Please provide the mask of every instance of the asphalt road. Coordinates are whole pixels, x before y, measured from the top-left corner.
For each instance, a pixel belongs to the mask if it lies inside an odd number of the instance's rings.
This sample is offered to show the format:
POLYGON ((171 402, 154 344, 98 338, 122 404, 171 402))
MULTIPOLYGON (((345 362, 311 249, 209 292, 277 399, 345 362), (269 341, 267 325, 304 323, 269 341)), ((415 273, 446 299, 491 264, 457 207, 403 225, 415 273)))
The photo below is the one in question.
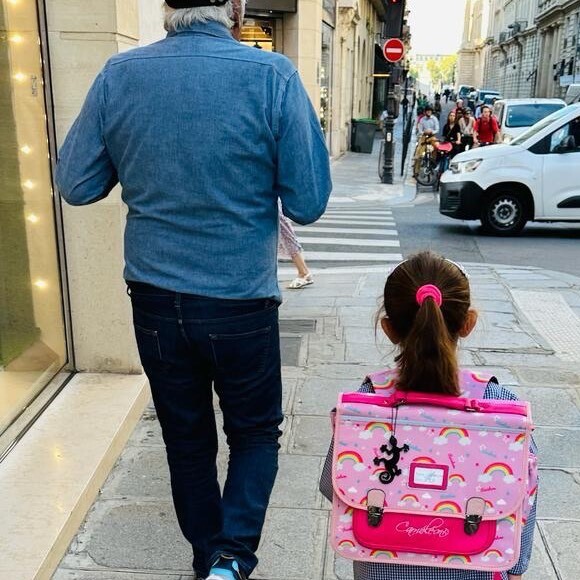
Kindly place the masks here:
POLYGON ((449 218, 438 213, 438 201, 435 194, 419 194, 414 204, 401 207, 393 206, 393 213, 399 234, 399 239, 403 256, 428 247, 457 261, 540 267, 580 276, 580 223, 573 224, 557 223, 549 224, 529 223, 519 236, 504 238, 485 235, 480 231, 479 222, 466 222, 449 218))
MULTIPOLYGON (((485 235, 481 232, 479 222, 454 220, 438 213, 438 199, 436 194, 424 192, 427 188, 420 188, 418 196, 412 207, 393 208, 393 215, 397 224, 402 253, 406 255, 427 247, 460 261, 511 265, 540 267, 580 276, 580 223, 529 223, 519 236, 511 238, 504 238, 485 235)), ((445 122, 448 112, 456 103, 443 104, 441 119, 441 128, 445 122)))

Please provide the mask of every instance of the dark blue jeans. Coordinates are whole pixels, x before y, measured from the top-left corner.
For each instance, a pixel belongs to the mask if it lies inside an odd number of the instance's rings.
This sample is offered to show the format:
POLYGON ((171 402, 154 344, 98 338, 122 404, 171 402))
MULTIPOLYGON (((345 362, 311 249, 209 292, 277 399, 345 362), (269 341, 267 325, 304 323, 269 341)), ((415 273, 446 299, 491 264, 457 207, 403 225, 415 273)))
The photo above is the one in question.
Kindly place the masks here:
POLYGON ((278 468, 279 426, 283 418, 281 406, 282 390, 278 314, 278 303, 272 300, 224 300, 171 292, 140 283, 129 282, 136 337, 142 363, 148 377, 167 452, 174 504, 182 532, 193 548, 194 568, 199 575, 206 576, 214 558, 222 552, 234 556, 248 576, 257 564, 256 553, 271 492, 278 468), (230 453, 227 480, 222 494, 218 485, 216 463, 218 444, 214 411, 212 384, 218 396, 230 453))

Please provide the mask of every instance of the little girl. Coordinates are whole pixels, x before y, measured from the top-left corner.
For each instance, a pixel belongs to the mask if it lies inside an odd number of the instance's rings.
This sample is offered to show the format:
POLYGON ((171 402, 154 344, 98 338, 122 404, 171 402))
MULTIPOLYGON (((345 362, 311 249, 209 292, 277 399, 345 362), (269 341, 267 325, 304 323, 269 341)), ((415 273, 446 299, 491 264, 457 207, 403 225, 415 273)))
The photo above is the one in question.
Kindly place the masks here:
MULTIPOLYGON (((388 274, 384 290, 384 304, 379 316, 381 328, 398 350, 395 358, 396 368, 385 373, 394 379, 394 389, 427 392, 458 396, 462 396, 462 384, 467 373, 459 368, 457 353, 458 339, 468 337, 477 323, 477 313, 471 306, 469 280, 466 272, 457 264, 430 252, 422 252, 401 263, 388 274)), ((519 580, 527 569, 532 551, 536 507, 535 500, 523 530, 519 562, 508 572, 500 573, 456 569, 354 561, 354 580, 519 580)), ((328 499, 332 500, 332 445, 322 474, 320 490, 328 499)), ((490 380, 483 397, 489 399, 518 400, 512 392, 490 380)), ((368 376, 360 387, 359 392, 374 393, 374 385, 368 376)), ((389 395, 382 384, 381 394, 389 395)), ((532 442, 532 452, 536 454, 535 446, 532 442)))

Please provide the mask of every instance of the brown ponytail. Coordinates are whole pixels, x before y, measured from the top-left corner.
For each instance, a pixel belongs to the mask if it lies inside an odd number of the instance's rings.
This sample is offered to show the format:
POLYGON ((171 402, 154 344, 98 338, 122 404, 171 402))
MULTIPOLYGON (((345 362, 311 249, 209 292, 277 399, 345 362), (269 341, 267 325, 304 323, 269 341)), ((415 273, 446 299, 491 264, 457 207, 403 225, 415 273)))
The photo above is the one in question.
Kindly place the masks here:
POLYGON ((395 360, 399 370, 398 385, 400 389, 456 395, 460 395, 457 354, 456 350, 460 331, 466 321, 470 303, 469 283, 466 276, 458 266, 431 252, 422 252, 399 265, 386 280, 384 295, 384 309, 387 317, 400 339, 400 351, 395 360), (439 307, 433 297, 427 297, 420 306, 416 298, 417 289, 427 284, 434 284, 442 293, 442 303, 439 307))

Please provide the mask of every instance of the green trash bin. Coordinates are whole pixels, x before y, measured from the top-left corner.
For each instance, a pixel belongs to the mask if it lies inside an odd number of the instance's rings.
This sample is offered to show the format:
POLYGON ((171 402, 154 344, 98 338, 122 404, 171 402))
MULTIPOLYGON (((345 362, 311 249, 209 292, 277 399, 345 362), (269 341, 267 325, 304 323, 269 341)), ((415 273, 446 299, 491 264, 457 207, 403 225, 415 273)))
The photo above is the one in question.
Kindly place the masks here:
POLYGON ((351 151, 371 154, 373 150, 373 145, 377 128, 376 122, 372 119, 352 119, 351 151))

